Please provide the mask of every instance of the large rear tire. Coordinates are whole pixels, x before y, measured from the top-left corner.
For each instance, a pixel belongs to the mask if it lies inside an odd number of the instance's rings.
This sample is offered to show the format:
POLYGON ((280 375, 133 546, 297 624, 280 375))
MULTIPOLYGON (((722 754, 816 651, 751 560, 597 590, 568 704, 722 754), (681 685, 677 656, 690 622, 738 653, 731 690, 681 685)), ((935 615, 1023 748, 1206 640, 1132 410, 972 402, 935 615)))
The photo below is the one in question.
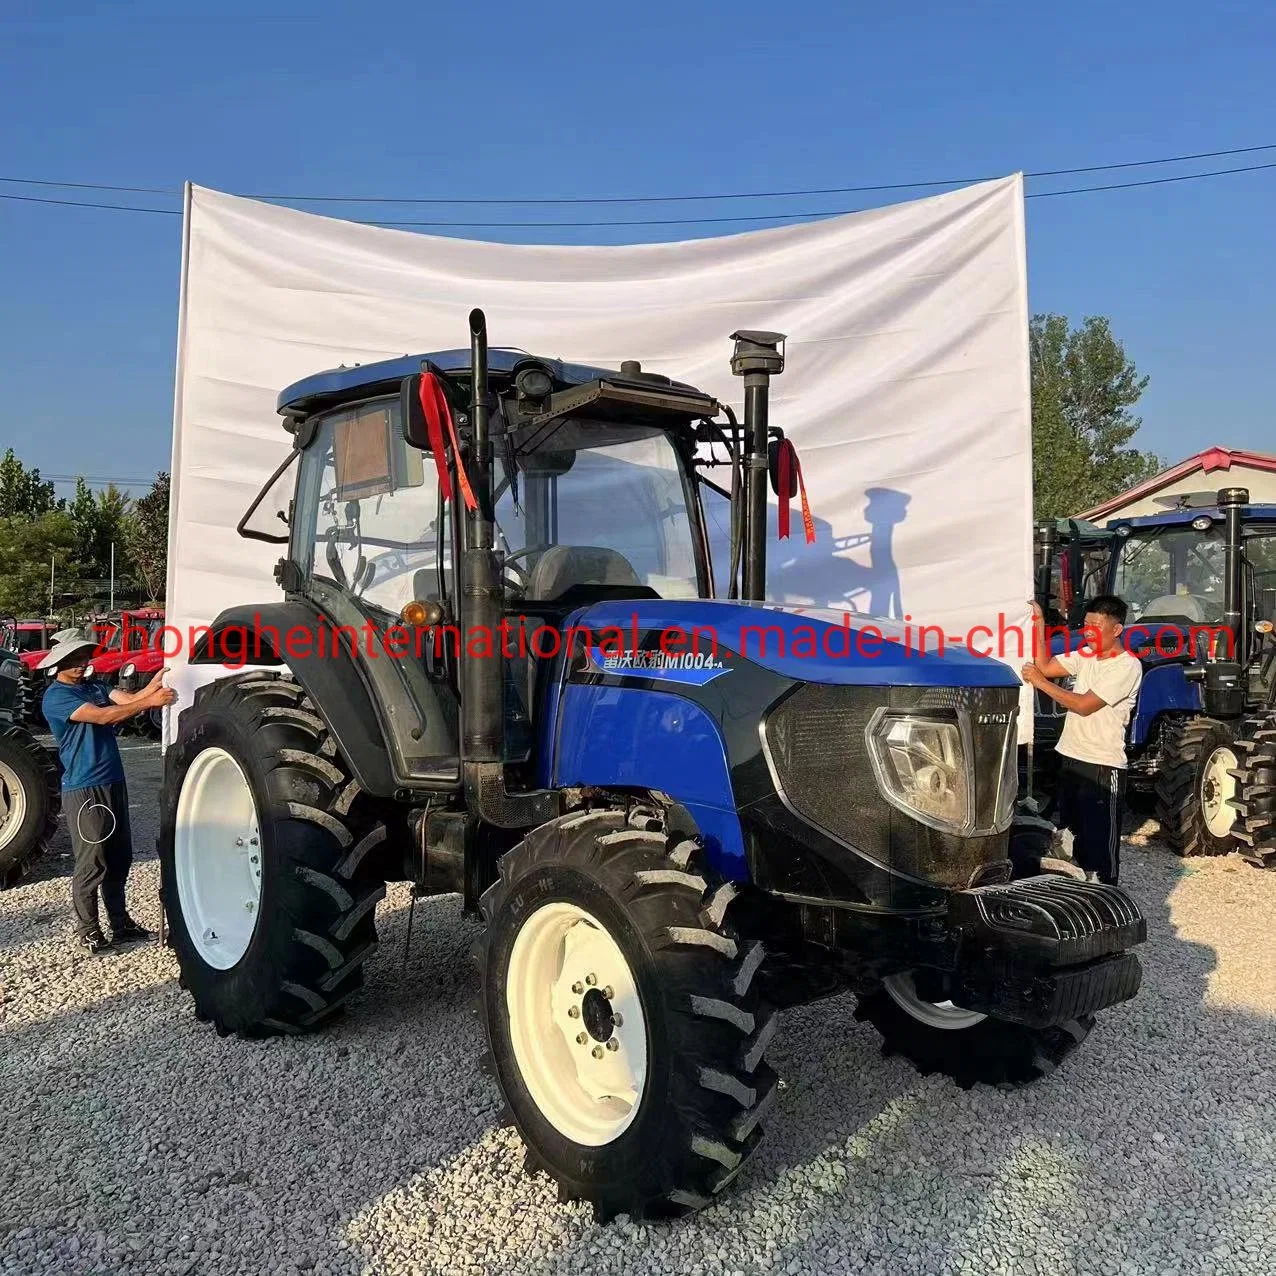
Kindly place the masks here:
POLYGON ((1227 723, 1207 717, 1173 719, 1164 725, 1162 741, 1162 765, 1156 781, 1157 816, 1163 838, 1175 852, 1185 857, 1225 855, 1238 848, 1233 833, 1235 779, 1233 774, 1239 764, 1234 733, 1227 723))
POLYGON ((179 737, 167 755, 159 848, 164 900, 182 983, 194 1000, 196 1015, 225 1035, 257 1036, 305 1031, 323 1024, 362 984, 364 960, 376 947, 375 907, 386 891, 380 864, 388 829, 378 810, 354 781, 321 719, 297 683, 271 673, 255 672, 217 681, 197 690, 193 706, 181 715, 179 737))
POLYGON ((56 829, 61 803, 59 771, 56 756, 37 741, 25 727, 9 724, 0 729, 0 889, 15 885, 30 865, 47 850, 56 829))
POLYGON ((924 1076, 935 1072, 947 1075, 965 1089, 980 1084, 1010 1087, 1028 1084, 1054 1071, 1085 1039, 1094 1024, 1093 1016, 1083 1016, 1052 1028, 1031 1028, 959 1008, 945 1000, 930 1000, 937 990, 920 993, 914 971, 889 977, 879 990, 859 999, 855 1017, 871 1022, 883 1037, 883 1054, 905 1056, 924 1076))
POLYGON ((1235 777, 1236 790, 1233 802, 1237 816, 1234 832, 1240 854, 1257 867, 1276 868, 1276 714, 1270 714, 1260 722, 1250 738, 1235 742, 1240 761, 1235 777))
POLYGON ((603 1220, 623 1211, 635 1217, 678 1213, 704 1206, 733 1179, 761 1138, 760 1122, 775 1096, 776 1079, 762 1057, 777 1024, 776 1012, 760 1001, 755 977, 764 955, 761 943, 742 941, 728 918, 735 887, 713 880, 694 841, 673 842, 653 818, 633 828, 620 811, 568 815, 534 830, 500 861, 500 877, 480 901, 487 928, 479 942, 480 1004, 492 1065, 512 1119, 528 1149, 527 1164, 556 1178, 563 1199, 589 1199, 603 1220))

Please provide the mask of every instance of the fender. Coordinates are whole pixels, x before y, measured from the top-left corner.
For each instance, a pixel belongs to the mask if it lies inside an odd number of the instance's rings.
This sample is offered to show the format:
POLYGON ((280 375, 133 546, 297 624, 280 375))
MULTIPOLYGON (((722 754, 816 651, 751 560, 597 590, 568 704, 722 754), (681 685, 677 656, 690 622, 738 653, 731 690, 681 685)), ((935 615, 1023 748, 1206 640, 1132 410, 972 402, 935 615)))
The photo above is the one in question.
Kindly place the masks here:
POLYGON ((1200 686, 1188 681, 1186 674, 1187 665, 1180 663, 1168 663, 1149 666, 1145 662, 1143 679, 1137 697, 1134 714, 1129 727, 1129 744, 1137 749, 1147 742, 1156 718, 1167 712, 1199 712, 1202 706, 1200 686))
POLYGON ((715 721, 704 708, 680 696, 634 688, 570 685, 562 696, 560 743, 554 766, 554 787, 582 785, 606 788, 638 788, 670 793, 693 818, 703 837, 710 865, 730 881, 748 881, 750 876, 741 825, 736 811, 725 744, 715 721))
MULTIPOLYGON (((428 777, 396 773, 396 760, 388 743, 374 697, 368 692, 366 671, 348 644, 320 640, 333 632, 333 622, 309 602, 290 600, 283 602, 235 606, 222 612, 192 646, 190 664, 245 664, 286 667, 309 695, 361 787, 373 797, 394 798, 405 789, 441 787, 428 777)), ((442 778, 448 787, 455 787, 455 757, 448 775, 442 778)))

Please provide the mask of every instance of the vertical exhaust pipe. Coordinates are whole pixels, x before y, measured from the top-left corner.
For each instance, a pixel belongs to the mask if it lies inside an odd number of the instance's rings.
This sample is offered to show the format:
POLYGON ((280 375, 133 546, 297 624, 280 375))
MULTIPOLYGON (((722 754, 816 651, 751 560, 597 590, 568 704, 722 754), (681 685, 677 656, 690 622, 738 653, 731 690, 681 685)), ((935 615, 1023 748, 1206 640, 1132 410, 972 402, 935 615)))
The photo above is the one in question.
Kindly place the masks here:
POLYGON ((462 639, 460 665, 462 775, 468 811, 483 823, 504 828, 526 828, 541 824, 561 813, 561 795, 553 790, 529 790, 512 793, 507 790, 504 763, 504 720, 505 658, 495 637, 504 615, 503 562, 496 550, 492 490, 493 447, 491 442, 487 328, 483 311, 476 308, 470 312, 471 380, 469 475, 477 506, 466 513, 465 544, 461 559, 461 599, 462 639), (469 635, 486 634, 489 657, 470 656, 469 635))
POLYGON ((1247 488, 1224 488, 1217 493, 1217 502, 1224 514, 1225 532, 1224 594, 1223 623, 1231 632, 1235 659, 1242 667, 1246 665, 1250 636, 1245 630, 1243 613, 1242 542, 1243 509, 1249 503, 1250 495, 1247 488))
POLYGON ((743 525, 744 559, 741 598, 760 602, 766 598, 766 571, 769 383, 772 376, 784 370, 784 334, 766 331, 740 330, 731 335, 735 344, 731 361, 732 374, 744 378, 745 507, 743 525))
POLYGON ((461 685, 462 759, 467 762, 500 762, 503 757, 503 660, 497 656, 483 658, 468 656, 471 634, 488 634, 487 650, 493 650, 492 638, 501 623, 503 604, 502 575, 494 548, 494 525, 491 498, 492 453, 488 383, 488 351, 486 321, 483 311, 476 308, 470 312, 471 360, 470 450, 468 471, 477 507, 466 512, 466 540, 462 558, 462 634, 461 685))

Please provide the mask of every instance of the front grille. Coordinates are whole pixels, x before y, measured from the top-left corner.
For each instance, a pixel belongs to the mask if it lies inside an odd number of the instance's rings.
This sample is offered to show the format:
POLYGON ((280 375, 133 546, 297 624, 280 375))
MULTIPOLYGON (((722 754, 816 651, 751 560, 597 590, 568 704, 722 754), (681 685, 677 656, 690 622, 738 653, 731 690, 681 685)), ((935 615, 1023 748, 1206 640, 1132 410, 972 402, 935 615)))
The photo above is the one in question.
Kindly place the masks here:
POLYGON ((1018 693, 1015 688, 856 687, 806 684, 785 699, 768 717, 764 730, 768 760, 777 789, 790 810, 836 839, 898 872, 954 888, 966 887, 989 863, 1006 859, 1006 834, 964 837, 932 828, 889 804, 879 790, 869 756, 865 729, 879 708, 940 712, 965 711, 971 718, 976 781, 975 808, 980 827, 991 827, 1001 778, 1005 731, 1013 732, 1018 693), (980 714, 1009 715, 1009 722, 977 723, 980 714))

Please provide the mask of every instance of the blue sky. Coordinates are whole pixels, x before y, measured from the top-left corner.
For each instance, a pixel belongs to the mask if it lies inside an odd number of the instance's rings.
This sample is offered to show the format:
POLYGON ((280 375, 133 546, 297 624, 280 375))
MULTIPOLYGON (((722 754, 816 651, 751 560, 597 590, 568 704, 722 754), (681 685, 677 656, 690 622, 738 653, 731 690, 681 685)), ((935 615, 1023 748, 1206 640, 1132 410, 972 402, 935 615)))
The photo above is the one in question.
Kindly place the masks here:
MULTIPOLYGON (((0 175, 175 188, 186 178, 231 191, 475 197, 630 195, 801 188, 973 177, 1276 143, 1276 97, 1270 88, 1276 9, 1250 4, 897 5, 806 4, 504 4, 181 3, 0 0, 0 175)), ((1150 382, 1139 443, 1172 460, 1208 444, 1276 449, 1276 168, 1191 183, 1028 201, 1029 296, 1033 310, 1105 314, 1150 382)), ((0 327, 7 405, 0 441, 48 472, 143 477, 168 464, 181 219, 0 200, 0 327)), ((523 219, 702 216, 865 207, 902 195, 840 197, 639 207, 406 209, 385 216, 523 219)), ((492 238, 602 243, 691 237, 713 226, 448 231, 492 238)), ((1276 151, 1171 168, 1029 182, 1030 191, 1271 161, 1276 151)), ((176 206, 176 200, 0 185, 8 193, 176 206)), ((370 217, 368 208, 334 206, 335 213, 370 217)))

